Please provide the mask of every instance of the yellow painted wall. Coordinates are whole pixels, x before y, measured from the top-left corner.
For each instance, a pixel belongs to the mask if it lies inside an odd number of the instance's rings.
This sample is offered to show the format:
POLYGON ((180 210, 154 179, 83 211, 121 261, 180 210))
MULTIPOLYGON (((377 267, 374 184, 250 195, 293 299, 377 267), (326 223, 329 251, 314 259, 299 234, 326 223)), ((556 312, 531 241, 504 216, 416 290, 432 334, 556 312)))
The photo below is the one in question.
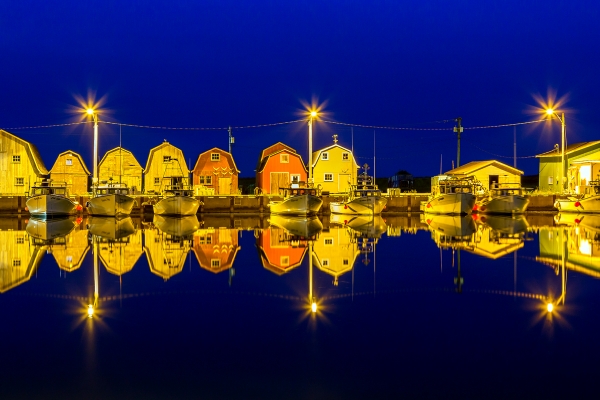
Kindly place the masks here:
POLYGON ((135 157, 131 152, 124 149, 116 148, 108 151, 98 165, 98 175, 100 181, 109 181, 112 177, 112 182, 116 183, 120 182, 125 184, 136 193, 141 192, 142 188, 142 173, 143 169, 135 157))
POLYGON ((169 176, 175 176, 189 178, 189 172, 187 163, 182 150, 166 142, 150 151, 148 163, 144 173, 144 192, 155 191, 153 192, 160 193, 165 184, 162 177, 169 176), (171 159, 178 159, 179 165, 175 162, 164 162, 164 157, 171 157, 171 159))
POLYGON ((328 191, 331 193, 336 193, 347 192, 352 184, 356 184, 358 166, 351 152, 337 145, 335 145, 325 150, 328 155, 328 160, 323 160, 323 152, 313 152, 313 175, 315 187, 320 184, 323 191, 328 191), (325 181, 325 174, 332 174, 333 181, 325 181), (344 161, 343 156, 344 152, 348 154, 348 159, 344 161))
POLYGON ((0 130, 0 195, 24 195, 34 183, 40 179, 36 173, 33 164, 33 160, 29 157, 26 146, 16 141, 13 136, 0 130), (23 184, 17 184, 17 178, 23 178, 23 184), (18 161, 15 161, 14 156, 18 156, 18 161))
POLYGON ((62 152, 57 158, 50 172, 50 178, 55 182, 64 182, 66 183, 69 195, 82 195, 88 193, 89 189, 88 186, 89 174, 80 157, 76 152, 62 152))

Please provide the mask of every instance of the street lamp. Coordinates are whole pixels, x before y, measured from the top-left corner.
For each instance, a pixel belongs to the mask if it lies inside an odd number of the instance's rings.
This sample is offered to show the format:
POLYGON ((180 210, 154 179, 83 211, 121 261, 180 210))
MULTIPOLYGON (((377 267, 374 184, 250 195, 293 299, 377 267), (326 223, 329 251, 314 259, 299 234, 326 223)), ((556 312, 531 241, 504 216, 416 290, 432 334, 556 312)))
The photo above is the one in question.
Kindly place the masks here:
POLYGON ((560 194, 564 193, 564 176, 565 164, 564 166, 565 160, 565 149, 566 127, 564 113, 559 116, 551 107, 546 110, 546 114, 550 116, 555 115, 561 123, 561 163, 560 186, 560 194))
POLYGON ((308 179, 308 183, 311 184, 313 183, 312 172, 312 133, 313 123, 314 119, 318 116, 318 112, 314 110, 310 111, 308 124, 309 128, 309 160, 308 179))
POLYGON ((92 182, 93 190, 94 194, 95 194, 97 183, 98 185, 97 166, 97 156, 98 150, 97 152, 98 140, 98 118, 97 114, 93 108, 89 108, 85 111, 88 115, 92 116, 94 123, 94 141, 93 164, 93 178, 92 182))

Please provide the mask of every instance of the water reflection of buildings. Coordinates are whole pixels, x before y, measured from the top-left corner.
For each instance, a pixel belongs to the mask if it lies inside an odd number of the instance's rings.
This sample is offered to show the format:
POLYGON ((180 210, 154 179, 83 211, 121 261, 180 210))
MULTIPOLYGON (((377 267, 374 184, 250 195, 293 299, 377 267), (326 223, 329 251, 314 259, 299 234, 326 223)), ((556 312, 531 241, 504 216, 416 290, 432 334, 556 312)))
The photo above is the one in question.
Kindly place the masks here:
POLYGON ((36 270, 45 253, 45 248, 42 246, 35 246, 26 232, 20 225, 18 220, 13 220, 3 219, 0 234, 0 293, 3 293, 28 281, 36 270))
POLYGON ((193 250, 200 267, 215 274, 225 271, 232 268, 237 254, 241 247, 238 242, 238 230, 227 228, 208 228, 206 229, 198 229, 193 235, 193 250))
POLYGON ((192 247, 193 241, 193 234, 199 227, 199 222, 196 215, 179 218, 159 216, 155 216, 152 226, 147 226, 144 232, 144 251, 146 254, 151 272, 167 280, 182 271, 189 251, 192 247))
POLYGON ((142 230, 136 229, 132 219, 129 217, 122 219, 99 217, 91 217, 88 221, 88 225, 89 233, 95 236, 97 243, 99 260, 109 273, 119 276, 131 271, 143 253, 142 237, 142 230))

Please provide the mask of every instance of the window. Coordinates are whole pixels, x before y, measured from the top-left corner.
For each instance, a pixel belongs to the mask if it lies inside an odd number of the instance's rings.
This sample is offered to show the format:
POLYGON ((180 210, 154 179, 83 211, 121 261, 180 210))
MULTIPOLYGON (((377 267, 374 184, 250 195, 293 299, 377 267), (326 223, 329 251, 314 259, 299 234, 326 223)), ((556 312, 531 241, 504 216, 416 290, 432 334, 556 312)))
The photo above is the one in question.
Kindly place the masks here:
POLYGON ((281 256, 280 259, 280 265, 283 266, 289 266, 289 256, 281 256))
POLYGON ((280 163, 289 163, 289 155, 287 154, 281 154, 280 157, 280 163))
POLYGON ((333 238, 325 238, 324 241, 324 245, 328 246, 332 246, 333 244, 333 238))
POLYGON ((322 155, 322 160, 325 160, 323 161, 329 160, 329 156, 328 152, 323 152, 322 155))
POLYGON ((16 177, 15 180, 15 185, 21 186, 24 185, 24 178, 22 177, 16 177))
POLYGON ((300 181, 300 174, 291 174, 290 176, 292 184, 293 183, 299 183, 300 181))
POLYGON ((206 176, 204 177, 205 179, 205 185, 212 185, 212 176, 206 176))
POLYGON ((345 152, 343 153, 342 154, 342 160, 345 161, 349 161, 349 153, 345 152))
POLYGON ((548 184, 552 185, 553 183, 553 177, 549 176, 551 177, 548 177, 548 184))
POLYGON ((325 173, 324 176, 324 181, 327 182, 333 182, 333 174, 331 173, 325 173))
POLYGON ((348 266, 349 264, 349 259, 344 258, 343 260, 343 264, 344 266, 348 266))
POLYGON ((21 265, 21 260, 19 259, 13 259, 12 266, 15 267, 20 267, 21 265))
POLYGON ((21 156, 19 155, 13 155, 12 158, 13 163, 20 163, 21 160, 21 156))
POLYGON ((222 260, 218 259, 211 259, 211 268, 219 268, 220 266, 220 261, 222 260))
POLYGON ((159 177, 155 177, 154 180, 154 184, 156 185, 160 184, 160 179, 159 177))
POLYGON ((163 163, 166 163, 171 161, 171 157, 169 156, 163 156, 163 163))
POLYGON ((211 153, 211 161, 220 161, 220 154, 218 153, 211 153))
POLYGON ((16 239, 16 243, 19 244, 23 244, 24 242, 24 237, 17 237, 16 239))
POLYGON ((329 259, 323 259, 322 262, 322 266, 324 267, 328 267, 329 265, 329 259))
POLYGON ((72 160, 71 158, 67 158, 66 161, 66 165, 68 166, 72 166, 72 160))

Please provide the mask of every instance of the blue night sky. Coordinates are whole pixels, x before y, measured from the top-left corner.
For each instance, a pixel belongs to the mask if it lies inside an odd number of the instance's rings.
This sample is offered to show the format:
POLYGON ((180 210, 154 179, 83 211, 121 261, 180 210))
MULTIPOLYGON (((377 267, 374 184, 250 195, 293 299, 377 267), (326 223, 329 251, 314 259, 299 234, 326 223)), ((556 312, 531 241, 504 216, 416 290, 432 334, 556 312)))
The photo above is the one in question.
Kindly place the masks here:
MULTIPOLYGON (((540 98, 561 100, 560 109, 565 111, 568 143, 600 139, 599 101, 597 95, 600 88, 599 1, 493 2, 469 1, 261 1, 76 1, 44 2, 24 0, 0 3, 2 75, 0 82, 0 127, 36 144, 48 169, 60 152, 71 149, 82 154, 91 170, 92 124, 45 128, 39 126, 80 121, 72 111, 80 98, 101 100, 100 120, 127 124, 181 128, 227 128, 298 120, 304 104, 316 101, 324 105, 325 119, 352 124, 385 127, 420 128, 416 130, 353 127, 320 122, 315 125, 314 150, 330 145, 335 132, 342 146, 353 147, 359 164, 372 163, 375 153, 377 177, 405 169, 417 176, 431 176, 450 169, 457 158, 453 118, 462 117, 464 129, 460 164, 477 160, 497 159, 513 166, 514 127, 471 129, 467 128, 538 120, 532 112, 540 98)), ((166 139, 183 150, 186 157, 194 162, 198 154, 215 146, 228 149, 227 130, 165 130, 122 126, 122 143, 145 166, 148 151, 166 139)), ((307 123, 295 123, 268 127, 233 130, 236 142, 232 151, 242 177, 252 176, 261 149, 280 140, 296 149, 307 162, 307 123)), ((528 175, 537 174, 538 160, 530 157, 549 150, 560 141, 560 123, 553 122, 517 126, 517 166, 528 175)), ((119 126, 100 124, 100 155, 119 144, 119 126)))

